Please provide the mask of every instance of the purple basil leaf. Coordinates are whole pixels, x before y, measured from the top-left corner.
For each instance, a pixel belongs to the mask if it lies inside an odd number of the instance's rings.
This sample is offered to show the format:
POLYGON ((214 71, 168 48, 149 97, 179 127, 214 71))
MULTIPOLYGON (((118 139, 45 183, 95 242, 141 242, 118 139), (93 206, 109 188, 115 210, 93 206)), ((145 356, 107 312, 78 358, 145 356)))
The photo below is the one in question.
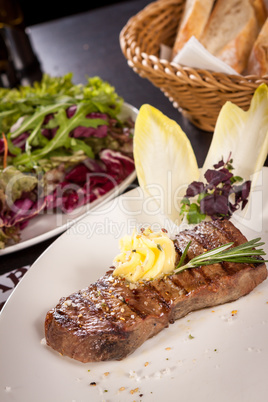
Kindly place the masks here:
POLYGON ((242 202, 241 209, 243 210, 247 204, 248 202, 248 200, 243 200, 242 202))
POLYGON ((218 162, 218 163, 213 165, 214 168, 217 169, 225 165, 224 160, 223 162, 223 158, 222 160, 218 162))
POLYGON ((242 209, 244 208, 247 202, 246 202, 249 196, 251 187, 251 181, 247 181, 237 186, 234 186, 235 198, 236 203, 242 202, 242 209))
POLYGON ((249 196, 251 188, 251 181, 249 180, 245 182, 242 185, 242 195, 241 197, 244 202, 249 196))
POLYGON ((227 215, 229 211, 228 205, 228 201, 225 197, 220 195, 218 196, 214 196, 214 194, 204 197, 200 202, 200 211, 210 216, 217 215, 227 215))
POLYGON ((188 187, 186 191, 185 197, 193 197, 203 192, 205 188, 204 184, 201 182, 193 181, 188 187))
POLYGON ((210 188, 218 185, 219 184, 228 180, 233 176, 232 173, 231 174, 228 170, 224 168, 218 171, 217 171, 210 169, 208 169, 204 175, 208 183, 210 188))
POLYGON ((229 211, 232 213, 234 213, 239 207, 237 203, 232 204, 229 200, 229 205, 228 203, 229 207, 229 211))

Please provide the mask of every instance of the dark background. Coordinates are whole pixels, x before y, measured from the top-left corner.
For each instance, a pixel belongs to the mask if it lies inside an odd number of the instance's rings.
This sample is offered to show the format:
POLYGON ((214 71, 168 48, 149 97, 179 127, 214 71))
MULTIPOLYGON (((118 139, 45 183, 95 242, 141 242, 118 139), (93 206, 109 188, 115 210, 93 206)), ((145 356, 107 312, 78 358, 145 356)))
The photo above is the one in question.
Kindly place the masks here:
POLYGON ((49 21, 61 18, 67 16, 85 12, 94 9, 117 3, 123 2, 125 0, 99 0, 91 2, 87 1, 75 0, 68 1, 50 0, 37 1, 27 0, 17 0, 20 6, 24 16, 24 22, 25 26, 30 26, 49 21))

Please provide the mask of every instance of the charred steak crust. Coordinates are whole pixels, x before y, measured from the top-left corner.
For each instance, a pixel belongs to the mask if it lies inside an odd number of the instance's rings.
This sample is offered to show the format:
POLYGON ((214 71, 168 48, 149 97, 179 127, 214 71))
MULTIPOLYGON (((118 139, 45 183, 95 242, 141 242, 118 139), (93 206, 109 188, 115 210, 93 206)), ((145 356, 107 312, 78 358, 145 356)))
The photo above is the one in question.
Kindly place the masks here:
MULTIPOLYGON (((82 362, 95 362, 109 360, 120 360, 133 352, 148 339, 155 335, 170 324, 192 311, 233 301, 249 293, 259 284, 267 278, 267 267, 261 260, 259 264, 252 264, 222 263, 191 269, 159 279, 140 283, 133 287, 122 279, 113 277, 111 270, 89 287, 74 293, 67 297, 62 297, 57 305, 47 313, 45 321, 45 333, 47 344, 60 353, 82 362)), ((235 247, 247 241, 240 231, 228 220, 221 221, 202 222, 193 229, 180 232, 174 242, 179 257, 189 240, 193 241, 188 251, 188 258, 192 258, 210 249, 232 241, 235 247)))

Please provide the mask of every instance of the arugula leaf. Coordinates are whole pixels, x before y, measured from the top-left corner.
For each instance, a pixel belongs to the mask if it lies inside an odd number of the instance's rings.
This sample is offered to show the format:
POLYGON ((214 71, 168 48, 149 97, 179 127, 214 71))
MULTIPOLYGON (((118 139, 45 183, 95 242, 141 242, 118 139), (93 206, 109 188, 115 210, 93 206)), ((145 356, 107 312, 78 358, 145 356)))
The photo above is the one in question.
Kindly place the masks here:
POLYGON ((85 138, 83 144, 82 140, 71 141, 70 132, 79 126, 96 128, 101 125, 108 125, 108 121, 100 118, 87 118, 87 114, 94 112, 99 112, 110 116, 120 123, 117 117, 124 100, 117 94, 112 86, 98 77, 87 78, 87 83, 75 85, 72 81, 72 72, 62 77, 54 77, 44 74, 41 82, 37 82, 32 85, 13 89, 0 88, 0 128, 6 135, 10 157, 8 162, 23 171, 36 168, 41 158, 43 162, 54 150, 64 147, 72 152, 83 151, 85 155, 94 158, 94 153, 89 141, 85 138), (48 140, 42 133, 42 128, 57 128, 54 138, 48 140), (24 133, 29 134, 24 147, 26 153, 22 154, 22 148, 16 145, 24 133), (76 105, 76 111, 73 117, 67 117, 67 108, 76 105), (12 130, 12 127, 23 116, 23 120, 18 127, 12 130), (53 115, 52 119, 45 123, 45 117, 53 115))
POLYGON ((46 115, 57 112, 58 111, 65 107, 71 106, 72 103, 68 102, 60 103, 62 102, 47 106, 40 106, 33 115, 26 117, 19 128, 13 132, 8 134, 10 139, 14 139, 18 137, 21 133, 28 131, 35 128, 35 127, 41 123, 46 115))
POLYGON ((94 159, 95 156, 93 151, 91 147, 84 142, 83 140, 77 139, 72 138, 70 142, 70 147, 74 152, 82 151, 90 158, 94 159))
MULTIPOLYGON (((79 103, 76 110, 75 114, 70 118, 68 118, 64 109, 59 109, 55 116, 57 123, 58 128, 55 137, 48 142, 42 149, 38 149, 32 152, 31 155, 27 154, 20 155, 14 158, 13 162, 15 166, 23 165, 27 165, 31 166, 33 162, 37 162, 39 158, 44 158, 48 154, 54 150, 61 147, 69 148, 73 148, 74 150, 78 150, 78 144, 80 144, 80 150, 82 145, 82 141, 71 142, 72 138, 68 135, 73 129, 80 125, 87 127, 93 126, 97 123, 93 119, 89 119, 85 117, 92 109, 92 105, 89 103, 79 103)), ((94 159, 94 155, 92 149, 88 145, 84 144, 83 148, 90 157, 94 159)), ((104 120, 98 119, 104 124, 109 124, 104 120)))

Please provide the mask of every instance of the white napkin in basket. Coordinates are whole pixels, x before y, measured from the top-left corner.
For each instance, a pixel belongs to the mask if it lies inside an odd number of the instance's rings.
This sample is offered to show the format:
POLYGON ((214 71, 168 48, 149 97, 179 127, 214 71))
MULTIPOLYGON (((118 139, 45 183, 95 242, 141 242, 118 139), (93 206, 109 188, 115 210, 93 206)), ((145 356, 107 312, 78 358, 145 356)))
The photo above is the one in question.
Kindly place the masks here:
MULTIPOLYGON (((213 55, 208 51, 205 48, 193 35, 184 46, 173 59, 172 62, 185 66, 203 69, 215 72, 238 75, 238 73, 228 65, 213 55)), ((166 58, 167 52, 164 57, 161 56, 159 57, 166 58)), ((165 51, 166 52, 166 48, 163 48, 165 51)))

